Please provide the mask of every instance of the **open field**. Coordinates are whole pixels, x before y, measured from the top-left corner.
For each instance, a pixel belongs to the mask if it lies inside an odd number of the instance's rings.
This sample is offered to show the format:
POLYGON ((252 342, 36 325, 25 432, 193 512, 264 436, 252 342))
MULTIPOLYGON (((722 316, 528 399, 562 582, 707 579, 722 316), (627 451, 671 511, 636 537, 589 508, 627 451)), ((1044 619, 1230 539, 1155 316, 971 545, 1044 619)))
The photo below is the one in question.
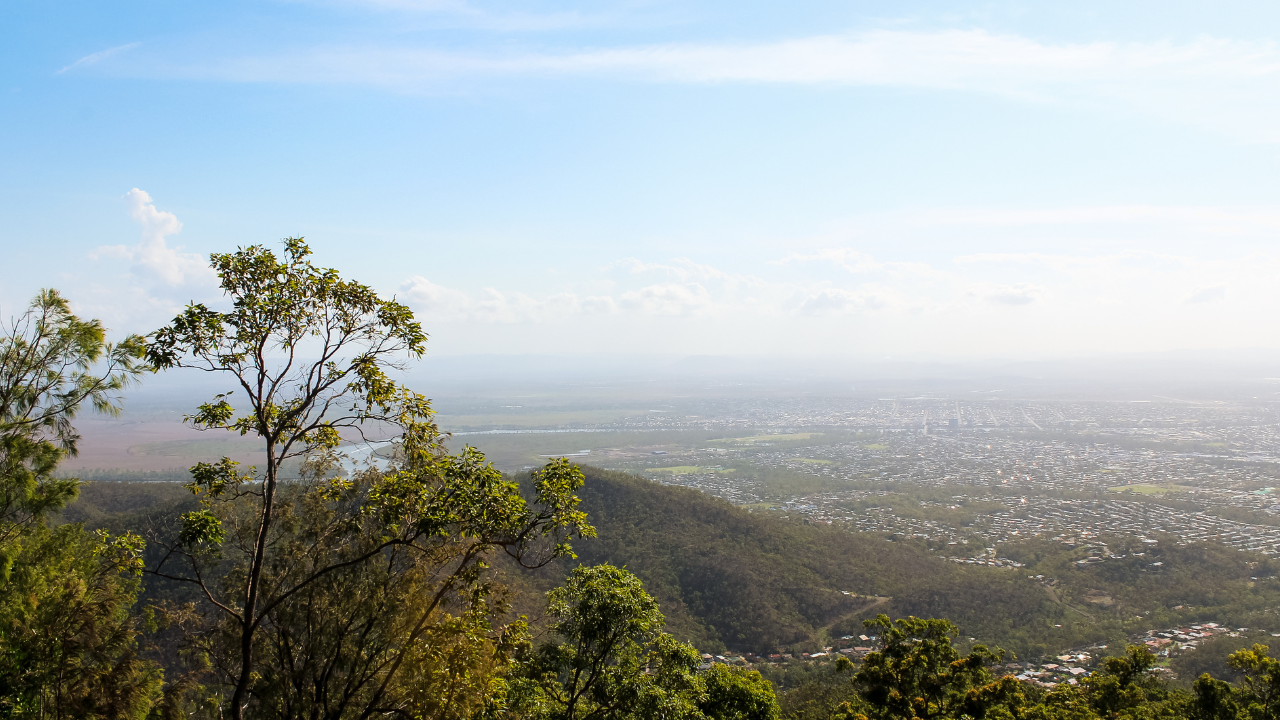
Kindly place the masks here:
POLYGON ((515 429, 580 428, 621 423, 634 418, 647 417, 652 411, 640 408, 614 409, 564 409, 514 408, 510 411, 469 414, 456 414, 440 413, 435 417, 441 427, 457 431, 480 431, 500 429, 515 429))
POLYGON ((1107 489, 1111 492, 1120 493, 1133 493, 1143 495, 1163 495, 1171 493, 1177 493, 1190 491, 1196 489, 1193 487, 1180 485, 1170 484, 1137 483, 1128 485, 1114 486, 1107 489))
POLYGON ((566 431, 551 430, 499 433, 457 434, 446 442, 450 449, 456 451, 468 445, 480 449, 496 467, 505 471, 517 471, 546 464, 548 456, 573 455, 576 462, 611 467, 641 468, 650 464, 676 465, 675 459, 695 448, 704 447, 715 434, 701 430, 604 430, 566 431))
POLYGON ((648 468, 648 472, 678 474, 711 473, 731 473, 736 471, 732 468, 692 466, 675 466, 671 467, 664 467, 648 468))
POLYGON ((744 437, 716 439, 709 442, 719 444, 746 445, 809 440, 822 435, 822 433, 806 432, 764 435, 759 435, 744 437))
POLYGON ((88 418, 77 423, 81 436, 77 454, 60 465, 64 470, 95 469, 157 471, 191 467, 195 462, 216 460, 224 455, 248 465, 255 464, 255 451, 262 446, 259 441, 220 431, 200 431, 185 425, 176 416, 168 420, 150 417, 142 420, 88 418))
POLYGON ((236 438, 218 439, 209 437, 200 439, 160 441, 136 444, 128 447, 129 455, 142 456, 173 457, 178 458, 215 457, 251 454, 265 451, 265 446, 261 441, 236 438))

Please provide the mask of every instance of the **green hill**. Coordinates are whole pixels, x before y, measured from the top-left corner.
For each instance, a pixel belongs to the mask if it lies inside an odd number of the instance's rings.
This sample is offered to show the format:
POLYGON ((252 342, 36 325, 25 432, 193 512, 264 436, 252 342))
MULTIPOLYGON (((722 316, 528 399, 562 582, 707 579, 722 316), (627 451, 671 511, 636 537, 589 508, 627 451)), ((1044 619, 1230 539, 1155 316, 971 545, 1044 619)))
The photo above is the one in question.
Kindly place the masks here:
MULTIPOLYGON (((1271 574, 1269 560, 1215 545, 1180 547, 1169 541, 1142 557, 1082 566, 1075 563, 1087 551, 1037 539, 997 550, 1027 565, 1014 569, 960 565, 937 557, 922 545, 754 513, 693 490, 659 485, 633 475, 584 466, 587 483, 579 493, 600 537, 575 543, 580 562, 625 564, 659 598, 673 633, 704 648, 764 652, 783 647, 814 648, 836 637, 861 633, 861 620, 879 613, 950 618, 970 637, 1011 650, 1022 658, 1057 653, 1069 647, 1112 641, 1120 636, 1199 619, 1259 627, 1277 623, 1270 610, 1280 599, 1277 582, 1249 579, 1271 574), (1054 578, 1053 586, 1027 576, 1039 574, 1054 578), (1163 561, 1158 572, 1143 571, 1152 561, 1163 561)), ((551 588, 569 569, 562 565, 531 573, 506 571, 509 583, 524 591, 516 610, 535 613, 540 590, 551 588)))
MULTIPOLYGON (((924 548, 824 526, 785 521, 737 507, 693 490, 658 485, 637 476, 586 467, 587 483, 579 493, 600 537, 575 544, 581 562, 624 565, 641 577, 661 603, 672 632, 701 645, 762 652, 790 646, 815 647, 828 637, 861 632, 861 620, 877 613, 942 615, 948 613, 972 634, 1003 635, 1003 629, 1059 616, 1056 603, 1036 584, 1008 571, 964 568, 930 555, 924 548)), ((510 581, 531 592, 548 586, 568 569, 563 566, 541 571, 533 578, 509 572, 510 581)))

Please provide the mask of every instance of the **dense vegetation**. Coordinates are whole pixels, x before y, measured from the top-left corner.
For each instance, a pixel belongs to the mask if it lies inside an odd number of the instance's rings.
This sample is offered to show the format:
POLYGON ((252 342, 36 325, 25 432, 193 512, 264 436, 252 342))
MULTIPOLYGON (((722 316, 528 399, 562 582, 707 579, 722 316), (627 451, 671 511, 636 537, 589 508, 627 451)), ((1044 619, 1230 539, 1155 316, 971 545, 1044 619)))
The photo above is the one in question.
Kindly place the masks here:
MULTIPOLYGON (((1280 602, 1280 586, 1273 580, 1252 580, 1273 575, 1271 560, 1214 545, 1179 546, 1171 539, 1153 547, 1130 547, 1131 538, 1109 538, 1112 553, 1126 558, 1079 566, 1090 550, 1034 539, 998 548, 997 552, 1027 565, 1017 569, 956 565, 920 544, 793 521, 739 508, 692 490, 657 485, 636 476, 587 467, 581 506, 598 530, 598 537, 576 544, 581 563, 614 563, 635 572, 661 601, 672 632, 707 649, 764 652, 815 650, 842 636, 861 634, 862 621, 883 612, 896 616, 946 617, 957 623, 964 636, 999 645, 1023 658, 1034 658, 1068 648, 1109 642, 1137 632, 1205 619, 1254 628, 1270 628, 1280 623, 1273 610, 1280 602)), ((530 590, 544 590, 570 566, 562 562, 543 575, 513 574, 507 581, 530 590)))

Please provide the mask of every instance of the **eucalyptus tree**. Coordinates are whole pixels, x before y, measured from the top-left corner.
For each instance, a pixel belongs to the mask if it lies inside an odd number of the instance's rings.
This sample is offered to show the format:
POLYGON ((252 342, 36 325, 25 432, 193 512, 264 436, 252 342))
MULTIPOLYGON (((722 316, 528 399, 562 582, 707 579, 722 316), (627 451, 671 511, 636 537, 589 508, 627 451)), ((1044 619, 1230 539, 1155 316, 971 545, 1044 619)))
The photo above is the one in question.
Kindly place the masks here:
MULTIPOLYGON (((380 298, 371 288, 310 264, 308 246, 299 238, 285 239, 282 259, 261 245, 210 256, 231 306, 224 312, 196 303, 151 336, 146 355, 156 368, 195 368, 225 376, 233 387, 202 405, 188 418, 198 427, 255 436, 264 442, 261 466, 243 470, 230 459, 195 465, 189 487, 201 500, 201 508, 183 515, 176 539, 150 573, 195 587, 217 620, 194 638, 230 696, 222 700, 230 717, 259 716, 368 717, 379 714, 415 714, 409 709, 431 694, 430 683, 414 683, 429 656, 444 663, 443 675, 452 672, 440 654, 462 634, 474 645, 502 645, 502 628, 484 629, 494 610, 485 598, 492 592, 484 576, 486 556, 500 550, 531 566, 571 553, 568 539, 593 533, 576 504, 582 474, 566 462, 554 463, 536 476, 531 499, 471 450, 454 457, 445 453, 428 399, 393 382, 387 371, 423 354, 427 337, 407 306, 380 298), (338 472, 342 436, 393 439, 390 467, 338 472), (281 473, 288 462, 300 463, 299 477, 286 480, 281 473)), ((464 702, 432 711, 445 718, 464 702)))
POLYGON ((772 684, 757 671, 717 663, 702 674, 707 696, 698 704, 704 715, 710 720, 778 720, 781 711, 772 684))
POLYGON ((73 313, 67 300, 53 289, 39 291, 25 312, 0 328, 0 715, 7 717, 123 717, 144 715, 158 698, 161 680, 160 668, 138 656, 139 627, 129 612, 137 597, 142 543, 135 535, 86 534, 78 524, 49 528, 48 516, 75 498, 80 481, 54 476, 60 461, 76 453, 79 436, 72 422, 85 405, 111 416, 121 412, 121 392, 145 370, 143 338, 132 335, 112 344, 99 320, 83 320, 73 313))
MULTIPOLYGON (((1233 692, 1234 702, 1227 698, 1220 699, 1215 703, 1208 699, 1215 695, 1211 688, 1215 681, 1205 675, 1197 684, 1197 693, 1202 705, 1218 705, 1220 713, 1237 705, 1245 717, 1272 720, 1280 717, 1280 659, 1270 657, 1270 647, 1256 643, 1249 648, 1245 648, 1231 654, 1228 659, 1229 666, 1242 676, 1233 692)), ((1222 684, 1218 681, 1218 696, 1227 695, 1222 691, 1222 684)))
POLYGON ((145 370, 143 337, 131 335, 116 343, 109 342, 101 321, 80 319, 72 312, 68 301, 55 289, 40 290, 25 312, 0 329, 0 546, 49 512, 74 498, 78 480, 54 478, 54 470, 65 457, 76 454, 79 435, 72 422, 85 404, 106 415, 118 415, 121 410, 121 392, 145 370))
POLYGON ((881 647, 868 655, 854 678, 854 684, 865 701, 883 717, 906 720, 967 717, 980 718, 995 710, 1017 712, 1026 702, 1020 684, 1012 676, 996 677, 991 671, 1003 657, 1003 651, 977 644, 964 656, 953 644, 959 628, 945 619, 902 618, 891 621, 887 615, 879 614, 876 619, 863 622, 877 636, 881 647))
POLYGON ((695 670, 700 661, 696 649, 664 632, 665 619, 655 599, 646 592, 641 581, 623 568, 607 565, 575 567, 563 586, 546 593, 552 640, 543 644, 524 661, 512 685, 511 704, 516 716, 541 720, 703 720, 702 704, 708 699, 705 683, 695 670))

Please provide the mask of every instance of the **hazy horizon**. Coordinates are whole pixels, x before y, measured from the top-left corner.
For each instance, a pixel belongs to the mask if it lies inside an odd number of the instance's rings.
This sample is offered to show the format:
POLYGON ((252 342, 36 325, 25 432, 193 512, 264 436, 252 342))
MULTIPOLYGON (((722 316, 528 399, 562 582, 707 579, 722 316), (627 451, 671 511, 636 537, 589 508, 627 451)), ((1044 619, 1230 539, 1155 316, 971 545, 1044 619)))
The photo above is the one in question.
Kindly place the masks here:
MULTIPOLYGON (((917 358, 721 356, 701 355, 503 354, 436 356, 429 353, 392 374, 412 389, 437 398, 507 395, 520 392, 550 393, 573 397, 582 393, 628 396, 678 391, 683 396, 737 395, 822 392, 845 396, 934 391, 944 393, 1005 392, 1018 397, 1062 398, 1083 397, 1100 400, 1125 400, 1130 396, 1180 390, 1223 400, 1277 400, 1280 393, 1280 350, 1255 349, 1248 351, 1176 351, 1033 359, 993 358, 917 358)), ((145 377, 125 394, 132 405, 192 401, 230 386, 231 377, 180 369, 145 377)))
MULTIPOLYGON (((949 416, 975 417, 1001 433, 1049 430, 1056 441, 1076 437, 1086 419, 1108 417, 1122 428, 1142 427, 1146 418, 1177 433, 1183 425, 1168 418, 1192 416, 1199 431, 1231 418, 1271 414, 1280 402, 1280 352, 1237 353, 1200 351, 1103 356, 1035 361, 836 361, 829 359, 688 356, 510 355, 427 357, 395 376, 409 388, 432 398, 440 430, 454 434, 449 446, 476 445, 503 470, 519 470, 549 453, 584 452, 582 462, 607 464, 619 452, 629 457, 704 437, 733 436, 768 428, 767 432, 849 432, 851 412, 878 429, 924 431, 931 418, 945 427, 949 416), (1030 412, 1053 424, 1036 425, 1030 412)), ((76 424, 82 435, 80 455, 67 461, 68 472, 157 471, 180 478, 190 463, 226 455, 253 465, 260 442, 234 433, 195 430, 182 418, 218 393, 235 389, 234 378, 192 370, 172 370, 146 377, 125 393, 124 414, 114 419, 86 412, 76 424)))

